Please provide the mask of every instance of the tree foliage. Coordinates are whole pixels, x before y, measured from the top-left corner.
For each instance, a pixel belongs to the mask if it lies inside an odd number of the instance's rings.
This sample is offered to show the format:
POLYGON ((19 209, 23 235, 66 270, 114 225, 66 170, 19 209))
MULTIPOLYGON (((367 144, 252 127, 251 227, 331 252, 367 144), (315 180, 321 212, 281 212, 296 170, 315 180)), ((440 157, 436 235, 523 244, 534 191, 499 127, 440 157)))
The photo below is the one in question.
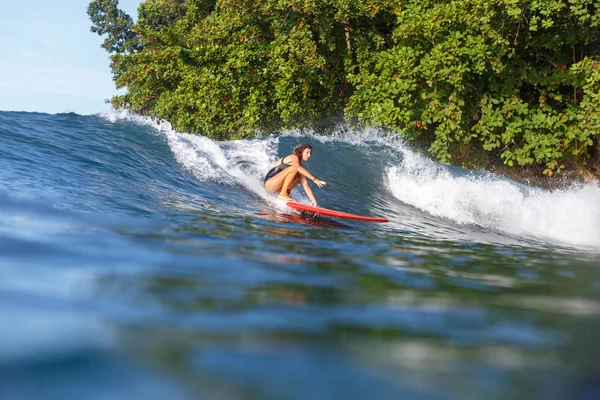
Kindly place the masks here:
POLYGON ((94 0, 89 4, 87 12, 93 23, 91 31, 101 36, 106 35, 108 36, 101 46, 110 53, 136 52, 142 49, 138 41, 138 37, 132 29, 134 25, 132 18, 122 10, 118 9, 118 0, 94 0))
POLYGON ((508 165, 544 164, 546 174, 561 169, 565 160, 584 160, 600 131, 600 3, 596 0, 362 0, 148 0, 139 4, 137 24, 117 8, 116 0, 94 0, 88 10, 96 33, 109 36, 103 47, 112 54, 112 68, 117 88, 127 88, 126 94, 112 98, 113 106, 169 120, 176 128, 222 139, 239 138, 254 134, 292 128, 315 128, 323 130, 342 119, 365 126, 379 126, 428 144, 430 152, 446 163, 463 147, 478 148, 498 156, 508 165))

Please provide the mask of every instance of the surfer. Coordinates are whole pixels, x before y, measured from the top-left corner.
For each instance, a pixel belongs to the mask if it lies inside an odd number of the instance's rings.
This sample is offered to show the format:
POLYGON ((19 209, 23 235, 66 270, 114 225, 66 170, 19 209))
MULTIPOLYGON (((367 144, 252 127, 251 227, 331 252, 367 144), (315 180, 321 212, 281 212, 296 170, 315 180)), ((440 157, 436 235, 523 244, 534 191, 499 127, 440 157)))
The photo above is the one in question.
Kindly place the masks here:
POLYGON ((279 193, 278 198, 288 201, 294 201, 290 196, 291 190, 300 183, 301 183, 305 192, 315 207, 317 206, 317 202, 307 182, 307 178, 313 181, 317 186, 322 187, 327 183, 318 179, 308 172, 302 165, 303 162, 308 161, 312 153, 312 147, 308 144, 301 143, 294 148, 293 153, 282 158, 272 165, 265 177, 264 182, 265 190, 269 193, 279 193))

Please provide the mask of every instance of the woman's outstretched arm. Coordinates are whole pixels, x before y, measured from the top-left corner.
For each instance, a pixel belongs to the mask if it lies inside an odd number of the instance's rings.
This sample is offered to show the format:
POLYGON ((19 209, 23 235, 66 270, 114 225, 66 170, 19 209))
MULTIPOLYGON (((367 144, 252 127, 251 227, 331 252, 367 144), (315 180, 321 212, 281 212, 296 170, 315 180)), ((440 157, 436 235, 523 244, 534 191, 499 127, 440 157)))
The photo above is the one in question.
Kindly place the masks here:
POLYGON ((319 205, 318 204, 308 184, 307 180, 305 176, 302 176, 301 179, 301 183, 305 192, 314 206, 316 207, 319 205))
POLYGON ((290 154, 290 162, 291 160, 293 166, 295 166, 298 172, 307 178, 313 181, 317 186, 322 187, 326 184, 326 182, 318 179, 312 175, 309 171, 302 167, 299 161, 299 159, 296 155, 292 154, 291 156, 290 154))

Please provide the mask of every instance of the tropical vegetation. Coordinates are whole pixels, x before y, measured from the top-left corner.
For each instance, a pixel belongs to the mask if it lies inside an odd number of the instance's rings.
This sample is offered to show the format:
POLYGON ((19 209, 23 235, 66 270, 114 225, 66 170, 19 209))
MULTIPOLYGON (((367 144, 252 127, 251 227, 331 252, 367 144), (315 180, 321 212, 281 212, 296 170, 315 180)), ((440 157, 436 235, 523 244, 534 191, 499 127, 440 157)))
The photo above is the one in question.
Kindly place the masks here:
POLYGON ((106 37, 103 46, 110 54, 115 87, 127 90, 111 99, 112 106, 170 121, 176 129, 223 140, 300 128, 326 132, 343 121, 351 126, 379 127, 427 146, 430 153, 445 163, 462 162, 466 153, 485 153, 508 166, 539 166, 549 176, 567 166, 580 168, 598 157, 600 130, 600 2, 596 0, 163 0, 146 0, 139 5, 137 21, 118 8, 118 0, 93 0, 88 7, 93 32, 106 37))

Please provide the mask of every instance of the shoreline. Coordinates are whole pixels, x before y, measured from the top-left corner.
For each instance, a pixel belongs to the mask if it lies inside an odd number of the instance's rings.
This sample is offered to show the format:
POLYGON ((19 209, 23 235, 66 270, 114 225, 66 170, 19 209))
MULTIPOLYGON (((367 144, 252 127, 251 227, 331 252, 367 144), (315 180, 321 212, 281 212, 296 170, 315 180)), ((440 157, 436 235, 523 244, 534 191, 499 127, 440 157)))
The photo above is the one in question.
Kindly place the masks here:
POLYGON ((492 173, 501 175, 517 182, 532 186, 536 186, 550 190, 558 190, 563 189, 580 184, 594 184, 600 186, 600 173, 591 170, 587 168, 581 170, 571 169, 566 169, 551 176, 542 174, 543 167, 523 167, 491 166, 493 167, 481 169, 492 173))
MULTIPOLYGON (((451 150, 452 160, 448 165, 469 169, 475 171, 487 172, 503 176, 516 182, 549 190, 564 189, 577 184, 594 184, 600 186, 600 150, 593 148, 590 157, 585 163, 563 160, 564 170, 557 172, 552 172, 548 175, 544 174, 545 166, 537 164, 524 166, 507 166, 497 153, 485 151, 472 143, 470 145, 454 146, 451 150)), ((428 150, 428 143, 421 141, 406 141, 416 150, 422 152, 440 163, 428 150)))
POLYGON ((583 184, 594 184, 600 186, 600 170, 590 165, 578 168, 572 166, 566 165, 562 171, 548 175, 543 174, 544 166, 516 166, 510 167, 502 163, 487 163, 489 164, 473 167, 474 170, 485 171, 503 176, 520 183, 545 189, 552 190, 558 190, 567 188, 574 185, 583 184))

